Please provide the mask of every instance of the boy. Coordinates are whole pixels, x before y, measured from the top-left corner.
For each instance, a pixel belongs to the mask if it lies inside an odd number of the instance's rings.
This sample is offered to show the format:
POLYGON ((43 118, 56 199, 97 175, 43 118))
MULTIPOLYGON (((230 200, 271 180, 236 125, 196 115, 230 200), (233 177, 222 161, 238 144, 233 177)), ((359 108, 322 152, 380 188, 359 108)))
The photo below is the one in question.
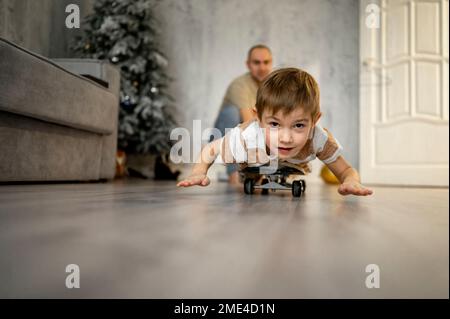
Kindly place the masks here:
POLYGON ((319 88, 313 77, 303 70, 292 68, 284 68, 273 72, 267 77, 258 90, 256 104, 253 110, 256 117, 230 130, 225 136, 206 145, 203 150, 189 177, 179 182, 177 186, 187 187, 195 185, 206 186, 210 183, 207 172, 212 163, 217 159, 224 163, 238 163, 243 167, 248 165, 261 166, 275 159, 282 165, 296 167, 305 172, 309 172, 308 162, 318 157, 334 173, 341 183, 337 191, 342 195, 350 194, 364 196, 372 194, 372 190, 361 185, 358 173, 341 155, 342 148, 329 132, 317 123, 321 116, 319 98, 319 88))

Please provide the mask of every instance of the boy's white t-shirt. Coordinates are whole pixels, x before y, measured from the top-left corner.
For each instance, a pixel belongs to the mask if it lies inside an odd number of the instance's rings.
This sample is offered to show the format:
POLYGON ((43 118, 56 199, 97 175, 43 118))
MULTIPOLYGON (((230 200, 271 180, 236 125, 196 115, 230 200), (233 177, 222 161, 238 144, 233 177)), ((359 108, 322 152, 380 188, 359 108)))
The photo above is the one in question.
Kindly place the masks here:
MULTIPOLYGON (((252 121, 240 124, 226 133, 226 135, 221 139, 220 152, 215 162, 224 164, 233 163, 245 164, 251 166, 260 166, 266 164, 270 161, 276 159, 276 156, 270 157, 267 153, 264 130, 259 125, 258 120, 250 120, 252 121), (257 156, 254 152, 260 152, 257 156)), ((342 153, 342 147, 338 141, 332 136, 330 132, 317 124, 313 129, 312 133, 302 150, 293 158, 280 160, 280 162, 285 162, 302 167, 307 163, 317 158, 326 164, 334 162, 342 153)))

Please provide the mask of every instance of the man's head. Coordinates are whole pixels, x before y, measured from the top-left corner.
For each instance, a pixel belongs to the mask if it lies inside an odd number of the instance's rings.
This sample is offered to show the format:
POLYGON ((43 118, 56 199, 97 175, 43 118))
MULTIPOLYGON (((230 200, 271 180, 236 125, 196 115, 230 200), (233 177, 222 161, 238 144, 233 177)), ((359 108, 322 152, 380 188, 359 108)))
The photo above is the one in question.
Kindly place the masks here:
POLYGON ((266 139, 272 152, 278 152, 280 158, 289 158, 295 156, 303 147, 311 136, 314 127, 321 115, 320 110, 320 96, 318 84, 311 75, 302 70, 294 68, 284 68, 273 72, 266 78, 258 90, 256 104, 254 109, 261 127, 266 129, 266 139))
POLYGON ((272 54, 270 49, 264 45, 260 44, 254 46, 249 49, 246 63, 252 77, 258 81, 258 82, 262 82, 267 75, 271 72, 272 68, 272 54))

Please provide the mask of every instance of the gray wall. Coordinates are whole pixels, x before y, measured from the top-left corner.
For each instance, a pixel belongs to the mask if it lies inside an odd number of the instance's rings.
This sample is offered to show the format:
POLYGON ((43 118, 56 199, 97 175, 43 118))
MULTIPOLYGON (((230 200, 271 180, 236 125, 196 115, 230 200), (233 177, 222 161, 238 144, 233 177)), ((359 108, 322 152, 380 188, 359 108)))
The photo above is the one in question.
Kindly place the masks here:
POLYGON ((67 29, 65 26, 65 20, 67 13, 65 13, 66 5, 73 3, 79 5, 81 18, 91 11, 93 0, 0 0, 0 36, 37 53, 47 57, 70 57, 71 55, 68 49, 68 41, 76 34, 81 31, 76 29, 67 29))
MULTIPOLYGON (((246 71, 245 58, 248 48, 255 43, 265 43, 273 49, 275 67, 292 66, 304 68, 316 77, 321 87, 323 118, 321 124, 330 129, 345 148, 345 156, 358 167, 358 63, 359 51, 358 0, 164 0, 154 8, 161 25, 161 37, 162 49, 169 57, 169 73, 175 80, 171 86, 172 95, 177 99, 178 118, 181 125, 191 129, 193 119, 203 119, 203 128, 212 126, 227 86, 232 79, 246 71)), ((64 25, 65 15, 64 8, 69 3, 79 3, 82 15, 91 11, 92 0, 0 0, 0 35, 34 51, 50 57, 71 57, 68 47, 68 40, 79 31, 66 29, 64 25)))
POLYGON ((156 7, 156 13, 162 25, 162 39, 163 49, 169 57, 171 75, 177 79, 172 86, 172 94, 177 100, 179 112, 178 117, 183 126, 191 128, 193 119, 202 119, 206 127, 212 126, 227 86, 233 78, 247 71, 244 63, 248 47, 260 42, 268 45, 274 50, 274 67, 291 66, 304 68, 316 77, 321 87, 323 118, 321 124, 330 129, 345 148, 345 155, 351 163, 358 166, 358 71, 359 47, 358 0, 352 0, 203 0, 167 0, 156 7))
POLYGON ((37 1, 23 0, 0 0, 0 36, 40 54, 48 56, 50 44, 50 34, 51 26, 50 13, 52 9, 52 0, 41 0, 37 1))

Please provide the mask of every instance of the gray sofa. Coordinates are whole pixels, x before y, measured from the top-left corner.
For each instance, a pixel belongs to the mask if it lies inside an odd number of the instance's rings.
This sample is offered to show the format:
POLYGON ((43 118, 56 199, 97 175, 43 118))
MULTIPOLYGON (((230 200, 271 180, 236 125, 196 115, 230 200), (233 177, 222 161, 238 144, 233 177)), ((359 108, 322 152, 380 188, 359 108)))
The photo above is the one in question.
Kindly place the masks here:
POLYGON ((22 48, 6 40, 0 38, 0 182, 35 181, 84 181, 113 179, 115 171, 115 158, 117 143, 118 111, 119 101, 120 73, 118 69, 104 62, 93 60, 58 60, 52 61, 22 48), (78 74, 89 74, 108 82, 108 88, 78 74))

